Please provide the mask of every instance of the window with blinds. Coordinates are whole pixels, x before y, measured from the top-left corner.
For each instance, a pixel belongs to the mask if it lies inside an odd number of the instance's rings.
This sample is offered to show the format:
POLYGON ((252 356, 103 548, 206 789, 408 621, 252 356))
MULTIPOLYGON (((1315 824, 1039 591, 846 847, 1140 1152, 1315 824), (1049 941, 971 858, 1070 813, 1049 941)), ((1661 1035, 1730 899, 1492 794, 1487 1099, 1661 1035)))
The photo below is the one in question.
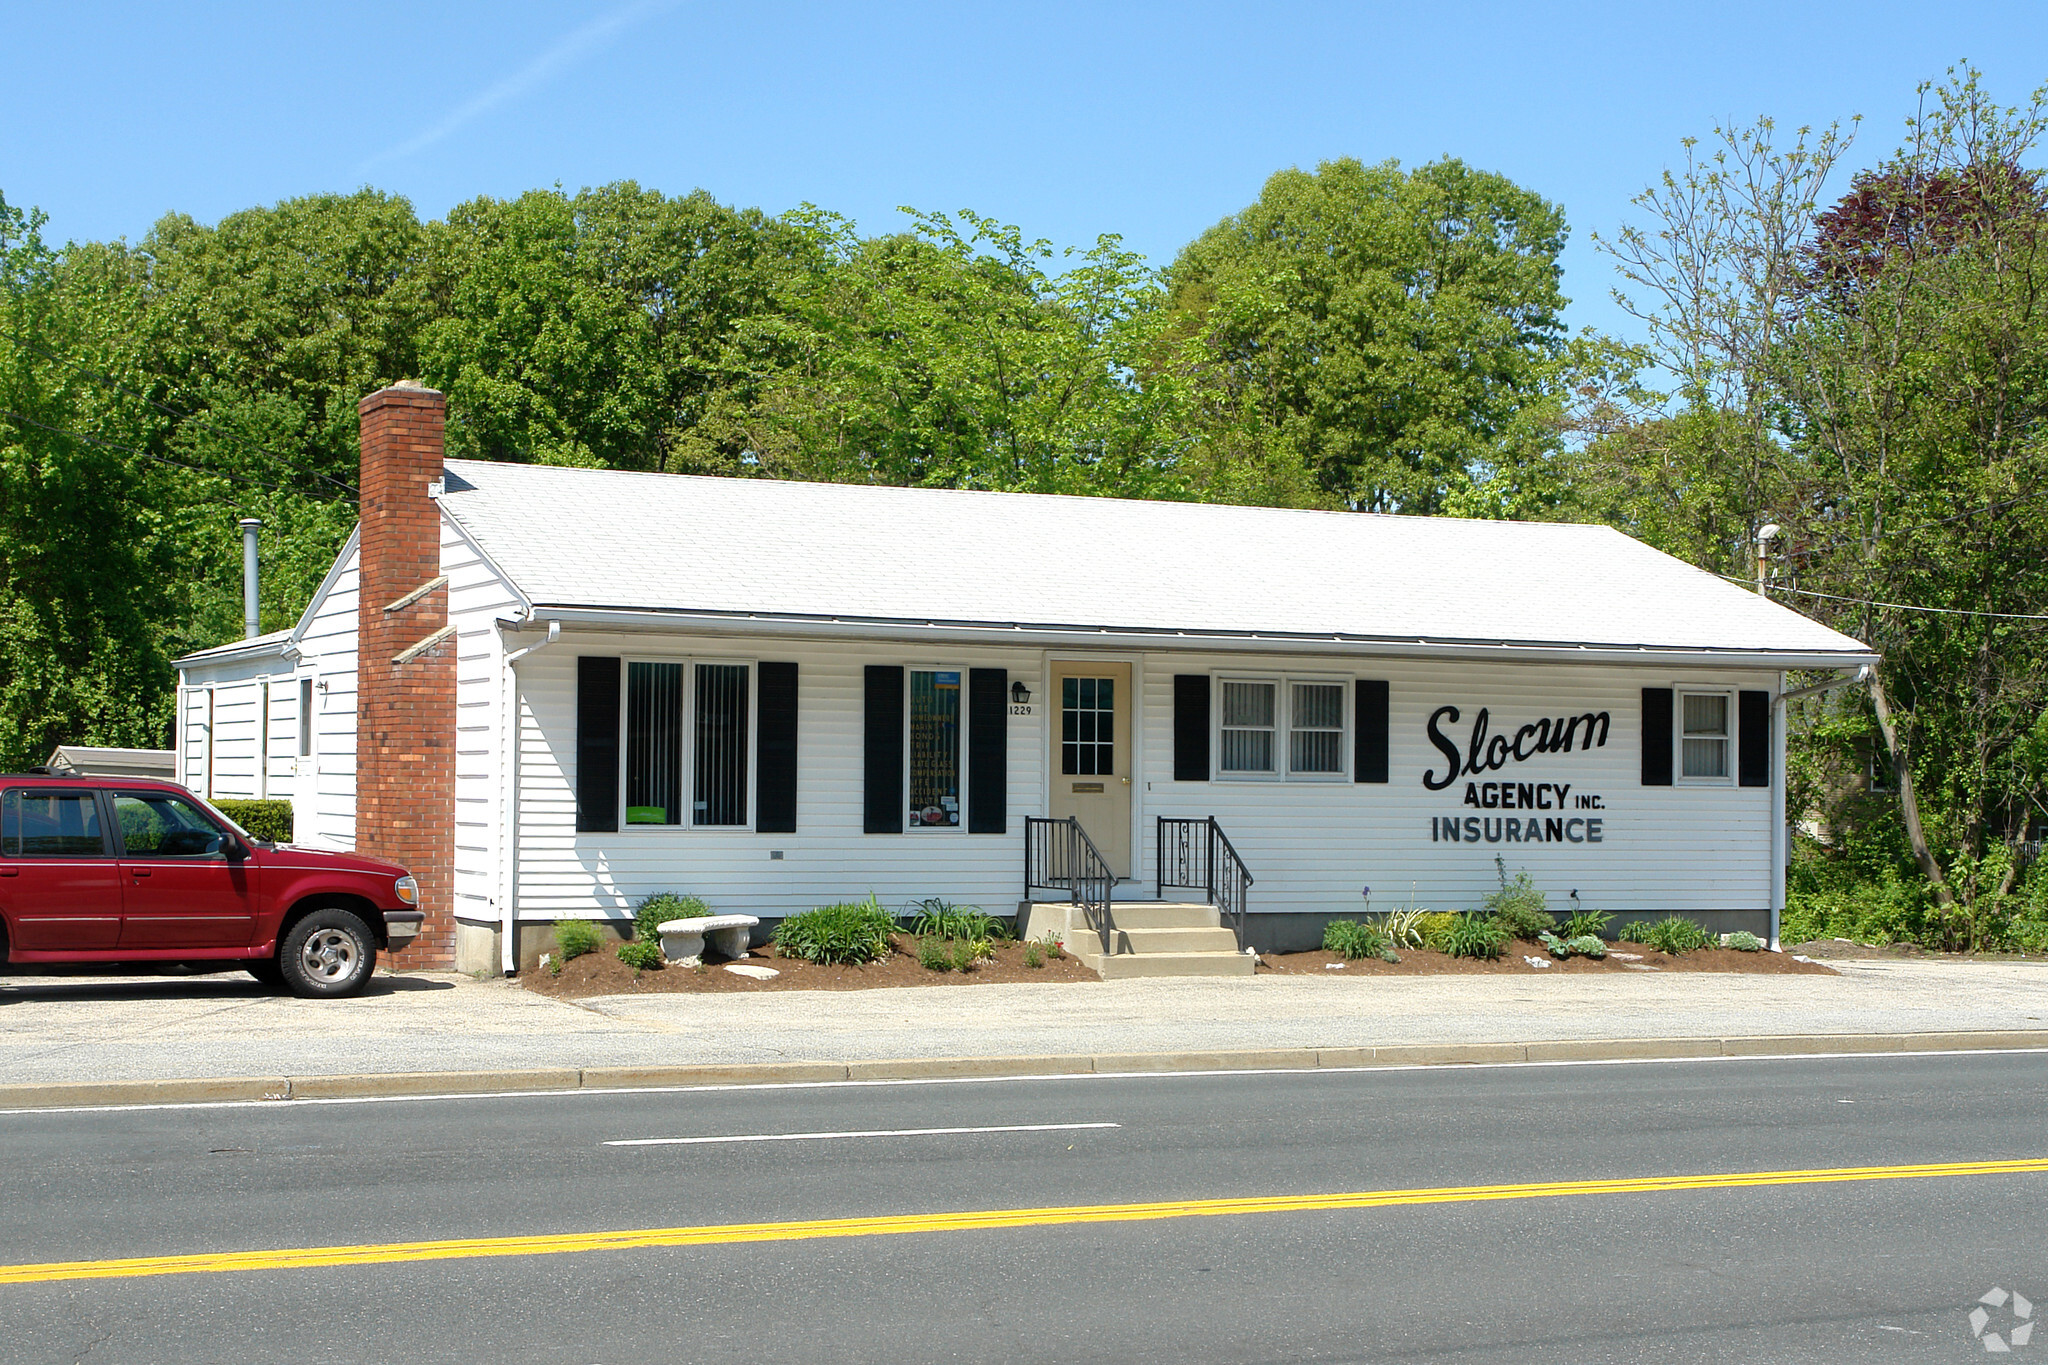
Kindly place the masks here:
POLYGON ((681 823, 681 772, 683 713, 683 665, 678 663, 635 663, 627 668, 626 820, 629 825, 675 825, 681 823))
POLYGON ((1725 693, 1681 693, 1681 776, 1687 779, 1724 782, 1730 775, 1730 697, 1725 693))
POLYGON ((1321 775, 1341 774, 1343 770, 1344 686, 1339 683, 1296 683, 1291 684, 1290 727, 1290 770, 1295 773, 1321 775))
POLYGON ((1346 770, 1346 682, 1331 680, 1280 677, 1265 679, 1219 679, 1217 731, 1219 777, 1328 779, 1342 777, 1346 770))
POLYGON ((1233 774, 1271 774, 1274 770, 1274 740, 1277 686, 1274 682, 1225 680, 1220 685, 1221 701, 1220 770, 1233 774))
POLYGON ((701 826, 744 826, 747 822, 747 774, 749 667, 743 664, 697 664, 694 703, 694 757, 692 823, 701 826))

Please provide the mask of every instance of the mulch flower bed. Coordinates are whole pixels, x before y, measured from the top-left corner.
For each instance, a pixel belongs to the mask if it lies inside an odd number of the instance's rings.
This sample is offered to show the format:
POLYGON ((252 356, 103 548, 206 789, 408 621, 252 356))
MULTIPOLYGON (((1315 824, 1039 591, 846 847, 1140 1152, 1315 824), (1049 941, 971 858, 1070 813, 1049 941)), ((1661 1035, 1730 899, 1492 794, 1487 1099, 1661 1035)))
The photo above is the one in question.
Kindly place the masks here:
POLYGON ((783 955, 773 945, 755 949, 740 965, 769 967, 780 974, 766 981, 725 970, 722 962, 708 962, 702 967, 671 966, 639 972, 617 959, 615 943, 567 961, 558 976, 547 969, 521 972, 519 979, 527 989, 556 998, 689 992, 751 992, 813 989, 840 990, 911 986, 965 986, 1026 981, 1095 981, 1098 976, 1071 956, 1047 957, 1038 968, 1024 966, 1025 945, 1017 942, 995 943, 993 957, 966 971, 933 971, 918 963, 916 937, 901 933, 892 935, 892 953, 879 961, 861 965, 823 965, 783 955))
MULTIPOLYGON (((614 944, 572 959, 556 974, 546 969, 523 972, 519 979, 527 989, 556 998, 691 992, 750 992, 800 990, 845 990, 913 986, 965 986, 1000 983, 1096 981, 1098 976, 1072 956, 1048 957, 1040 968, 1025 967, 1023 943, 996 943, 993 957, 966 971, 935 972, 918 963, 916 937, 900 933, 892 936, 892 953, 880 961, 862 965, 822 965, 782 955, 773 945, 753 951, 742 965, 770 967, 779 975, 763 981, 725 970, 721 962, 638 971, 617 959, 614 944)), ((1374 959, 1348 960, 1324 950, 1262 955, 1258 975, 1312 975, 1330 978, 1461 974, 1530 975, 1642 972, 1718 972, 1835 975, 1833 968, 1782 954, 1711 948, 1670 956, 1643 945, 1625 942, 1611 944, 1608 958, 1555 960, 1538 944, 1516 942, 1496 961, 1452 957, 1427 949, 1400 950, 1398 964, 1374 959), (1548 968, 1531 967, 1530 957, 1550 961, 1548 968)))
POLYGON ((1523 976, 1654 971, 1835 975, 1835 970, 1817 962, 1800 962, 1791 953, 1745 952, 1724 948, 1707 948, 1670 956, 1650 947, 1626 941, 1608 944, 1609 956, 1603 959, 1576 957, 1557 961, 1539 944, 1518 941, 1506 947, 1500 960, 1457 958, 1429 949, 1400 949, 1398 964, 1372 958, 1347 961, 1338 954, 1322 950, 1265 955, 1258 974, 1346 976, 1403 976, 1456 974, 1514 974, 1523 976), (1525 958, 1549 961, 1548 968, 1533 967, 1525 958), (1344 964, 1341 970, 1331 969, 1336 962, 1344 964), (1633 961, 1619 954, 1633 955, 1633 961))

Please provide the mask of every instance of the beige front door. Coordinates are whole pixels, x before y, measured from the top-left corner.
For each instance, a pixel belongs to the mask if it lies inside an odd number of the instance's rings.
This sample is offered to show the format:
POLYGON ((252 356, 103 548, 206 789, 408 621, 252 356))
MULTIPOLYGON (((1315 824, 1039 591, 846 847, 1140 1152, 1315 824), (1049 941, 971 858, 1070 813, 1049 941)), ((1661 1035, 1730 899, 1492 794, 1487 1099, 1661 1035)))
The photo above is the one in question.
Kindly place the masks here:
POLYGON ((1055 818, 1076 817, 1118 878, 1131 877, 1132 772, 1131 715, 1131 664, 1053 662, 1050 711, 1052 793, 1048 812, 1055 818))

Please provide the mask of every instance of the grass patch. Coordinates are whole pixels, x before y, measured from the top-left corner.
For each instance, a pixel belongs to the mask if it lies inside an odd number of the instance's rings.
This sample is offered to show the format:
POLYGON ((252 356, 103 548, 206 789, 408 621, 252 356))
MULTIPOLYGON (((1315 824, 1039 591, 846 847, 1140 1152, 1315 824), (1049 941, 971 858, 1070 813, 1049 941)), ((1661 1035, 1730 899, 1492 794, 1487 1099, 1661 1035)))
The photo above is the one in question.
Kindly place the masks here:
POLYGON ((1350 960, 1377 958, 1389 961, 1399 961, 1385 932, 1379 925, 1347 920, 1332 920, 1326 924, 1322 948, 1350 960))
POLYGON ((1718 941, 1702 925, 1681 916, 1673 915, 1654 923, 1639 921, 1626 924, 1620 932, 1623 939, 1641 943, 1671 956, 1715 946, 1718 941))
POLYGON ((1010 927, 1002 920, 983 911, 980 907, 955 905, 939 897, 931 897, 906 907, 905 916, 909 932, 922 937, 937 937, 950 940, 973 940, 1000 941, 1013 937, 1010 927))
POLYGON ((1498 960, 1510 940, 1510 933, 1493 915, 1478 913, 1452 916, 1454 922, 1442 935, 1442 950, 1450 956, 1486 960, 1498 960))
POLYGON ((858 965, 878 960, 890 952, 890 934, 896 927, 895 917, 877 903, 872 894, 864 902, 835 904, 799 913, 784 919, 775 932, 775 941, 781 951, 793 957, 828 965, 858 965))

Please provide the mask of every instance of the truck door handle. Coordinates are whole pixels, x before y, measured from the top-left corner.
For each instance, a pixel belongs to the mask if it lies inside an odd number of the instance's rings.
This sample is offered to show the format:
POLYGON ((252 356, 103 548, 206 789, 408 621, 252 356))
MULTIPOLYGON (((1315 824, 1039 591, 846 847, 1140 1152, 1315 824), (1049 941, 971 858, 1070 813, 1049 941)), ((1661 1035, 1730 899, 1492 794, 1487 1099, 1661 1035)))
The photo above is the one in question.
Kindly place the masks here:
POLYGON ((8 867, 0 867, 0 877, 14 877, 18 876, 19 872, 18 868, 8 867))
POLYGON ((137 878, 148 878, 151 874, 150 870, 141 868, 131 868, 130 870, 132 875, 137 878))

